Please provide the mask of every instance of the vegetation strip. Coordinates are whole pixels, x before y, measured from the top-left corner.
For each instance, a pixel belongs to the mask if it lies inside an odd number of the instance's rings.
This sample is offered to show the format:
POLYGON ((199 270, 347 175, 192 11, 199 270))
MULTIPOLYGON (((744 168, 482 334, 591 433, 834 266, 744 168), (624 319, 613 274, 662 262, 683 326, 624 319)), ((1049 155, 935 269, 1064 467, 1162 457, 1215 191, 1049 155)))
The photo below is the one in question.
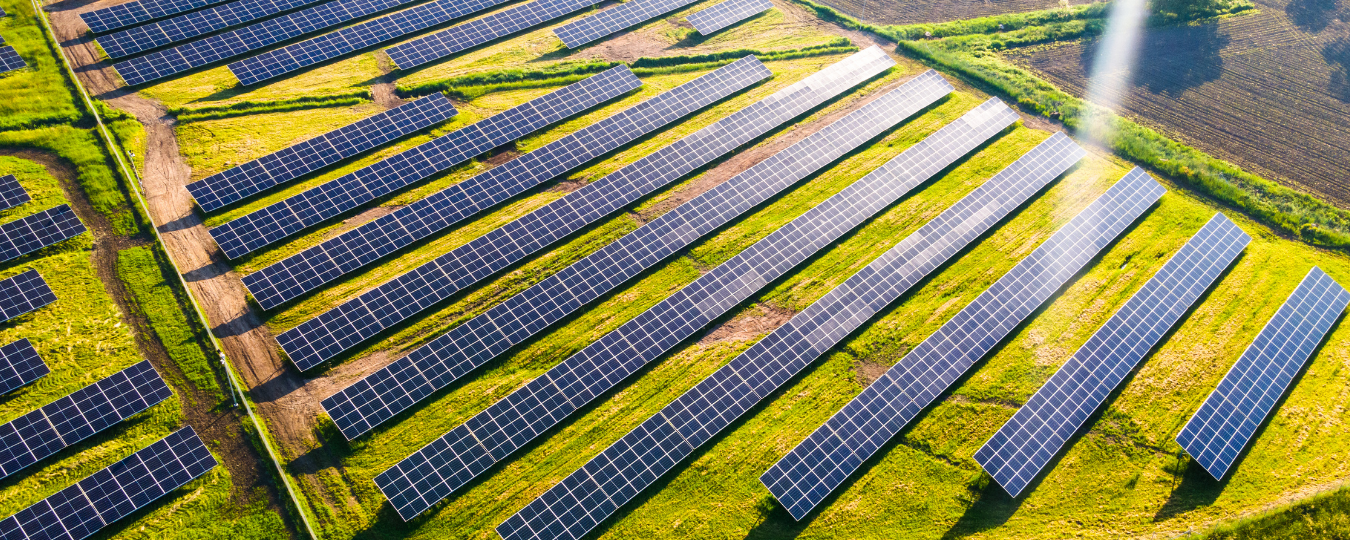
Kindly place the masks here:
POLYGON ((175 107, 167 110, 180 122, 186 122, 218 119, 257 114, 283 112, 308 109, 352 106, 373 101, 371 90, 365 88, 340 93, 323 95, 303 96, 292 99, 244 101, 220 105, 211 105, 196 107, 175 107))

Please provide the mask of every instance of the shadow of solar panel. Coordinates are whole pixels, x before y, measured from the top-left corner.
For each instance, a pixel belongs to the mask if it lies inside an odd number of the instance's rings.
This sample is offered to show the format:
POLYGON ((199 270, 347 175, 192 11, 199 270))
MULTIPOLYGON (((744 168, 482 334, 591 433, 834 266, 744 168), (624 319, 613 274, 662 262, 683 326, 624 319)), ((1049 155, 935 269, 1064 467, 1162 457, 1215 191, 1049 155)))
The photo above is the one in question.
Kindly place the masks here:
MULTIPOLYGON (((898 122, 882 115, 869 119, 856 112, 626 235, 479 316, 324 400, 323 406, 346 437, 355 437, 383 422, 491 358, 680 249, 832 160, 828 158, 870 139, 884 122, 898 122)), ((852 86, 895 65, 879 48, 871 48, 835 65, 844 68, 824 78, 804 80, 789 91, 774 95, 801 100, 818 91, 832 94, 852 86)), ((358 328, 374 323, 379 313, 360 321, 347 312, 348 318, 359 321, 358 328)))
POLYGON ((753 16, 766 11, 773 7, 771 0, 729 0, 690 15, 686 19, 700 34, 706 36, 753 16))
POLYGON ((68 204, 60 206, 13 221, 0 226, 0 261, 8 261, 76 236, 85 232, 85 228, 68 204))
POLYGON ((213 469, 217 462, 190 426, 185 427, 172 434, 0 522, 0 539, 56 539, 81 540, 213 469))
POLYGON ((47 375, 51 372, 27 338, 0 347, 0 394, 5 394, 47 375))
POLYGON ((79 14, 81 18, 93 33, 102 33, 199 9, 203 7, 219 4, 229 0, 139 0, 79 14))
MULTIPOLYGON (((771 72, 752 56, 748 56, 588 126, 528 153, 340 235, 243 278, 243 282, 264 309, 269 309, 440 231, 500 201, 501 196, 474 201, 474 192, 493 192, 503 196, 533 188, 595 158, 665 126, 693 112, 771 76, 771 72), (499 186, 489 190, 479 190, 478 185, 499 186)), ((301 356, 291 356, 300 365, 306 365, 301 356)))
POLYGON ((1223 479, 1316 349, 1350 303, 1350 293, 1319 268, 1314 267, 1279 309, 1178 434, 1176 441, 1215 479, 1223 479))
POLYGON ((612 7, 577 21, 560 26, 553 31, 568 49, 574 49, 647 20, 694 3, 697 0, 633 0, 612 7))
MULTIPOLYGON (((600 3, 603 0, 537 0, 421 38, 390 48, 386 52, 400 69, 407 70, 524 30, 543 23, 600 3)), ((252 80, 258 78, 250 73, 246 75, 252 80)), ((412 32, 402 31, 398 38, 412 32)))
POLYGON ((1250 237, 1220 213, 1216 215, 1096 332, 974 455, 976 461, 1014 498, 1022 492, 1111 393, 1237 257, 1250 241, 1250 237))
POLYGON ((139 26, 98 37, 97 41, 111 59, 119 59, 172 44, 179 43, 231 27, 274 16, 279 13, 328 0, 240 0, 215 7, 182 15, 158 22, 139 26))
POLYGON ((485 152, 637 88, 642 84, 626 66, 618 66, 448 134, 229 222, 209 231, 228 258, 235 259, 319 224, 374 200, 447 170, 485 152))
POLYGON ((27 67, 26 63, 10 45, 0 45, 0 73, 3 73, 20 69, 27 67))
POLYGON ((4 175, 0 177, 0 210, 12 208, 20 205, 29 202, 31 199, 14 175, 4 175))
POLYGON ((143 361, 135 365, 0 426, 0 478, 4 478, 94 434, 103 430, 170 397, 172 393, 148 361, 143 361))
MULTIPOLYGON (((541 537, 579 538, 600 521, 633 498, 795 374, 821 353, 803 339, 813 332, 800 333, 824 312, 807 310, 702 381, 598 455, 580 470, 539 498, 498 527, 499 534, 506 539, 541 537), (557 491, 563 484, 579 488, 568 497, 557 491), (607 503, 598 504, 584 502, 598 495, 609 498, 607 503)), ((915 255, 909 278, 893 285, 906 289, 942 264, 956 250, 969 243, 1085 155, 1081 149, 1062 134, 1055 135, 971 193, 911 237, 918 240, 907 251, 915 255), (973 228, 961 219, 974 215, 992 216, 973 228)), ((1017 115, 998 102, 998 114, 986 119, 996 124, 1015 122, 1017 115)), ((896 160, 933 159, 908 152, 896 160)), ((946 129, 963 129, 960 119, 946 129)))
MULTIPOLYGON (((1164 193, 1164 188, 1137 167, 1083 211, 896 364, 761 476, 761 481, 796 519, 803 518, 889 440, 1083 267, 1164 193)), ((830 313, 823 323, 796 329, 797 334, 807 336, 801 345, 819 354, 857 327, 859 323, 896 298, 888 283, 894 271, 882 269, 889 266, 903 268, 909 264, 905 258, 889 258, 893 250, 817 303, 808 311, 830 313)))
POLYGON ((56 300, 56 296, 36 270, 30 269, 18 275, 0 281, 0 322, 4 322, 44 306, 56 300))
POLYGON ((186 188, 203 210, 209 212, 272 188, 407 135, 438 124, 456 115, 458 111, 444 94, 436 93, 429 96, 385 111, 340 128, 187 185, 186 188))

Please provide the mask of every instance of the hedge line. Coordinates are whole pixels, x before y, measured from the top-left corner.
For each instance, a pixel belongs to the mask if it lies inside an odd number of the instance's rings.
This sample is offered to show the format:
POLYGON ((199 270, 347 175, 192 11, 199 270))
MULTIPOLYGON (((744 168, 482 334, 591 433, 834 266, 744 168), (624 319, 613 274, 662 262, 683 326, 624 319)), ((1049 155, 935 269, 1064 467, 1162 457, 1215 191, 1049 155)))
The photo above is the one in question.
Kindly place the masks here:
POLYGON ((167 110, 181 122, 185 122, 224 118, 247 115, 329 107, 350 106, 373 101, 373 97, 370 89, 357 89, 352 91, 335 94, 306 96, 281 100, 242 101, 224 105, 212 105, 197 107, 177 107, 167 110))

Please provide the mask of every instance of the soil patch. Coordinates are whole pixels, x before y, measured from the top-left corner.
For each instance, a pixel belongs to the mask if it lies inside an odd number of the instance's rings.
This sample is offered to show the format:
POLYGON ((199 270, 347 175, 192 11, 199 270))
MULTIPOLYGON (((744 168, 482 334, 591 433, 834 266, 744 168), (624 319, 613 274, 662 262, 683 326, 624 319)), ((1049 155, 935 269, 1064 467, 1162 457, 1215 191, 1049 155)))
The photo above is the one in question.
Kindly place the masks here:
POLYGON ((720 324, 705 333, 698 343, 704 345, 730 341, 746 341, 757 338, 771 332, 789 321, 797 312, 769 304, 760 304, 756 310, 720 324))

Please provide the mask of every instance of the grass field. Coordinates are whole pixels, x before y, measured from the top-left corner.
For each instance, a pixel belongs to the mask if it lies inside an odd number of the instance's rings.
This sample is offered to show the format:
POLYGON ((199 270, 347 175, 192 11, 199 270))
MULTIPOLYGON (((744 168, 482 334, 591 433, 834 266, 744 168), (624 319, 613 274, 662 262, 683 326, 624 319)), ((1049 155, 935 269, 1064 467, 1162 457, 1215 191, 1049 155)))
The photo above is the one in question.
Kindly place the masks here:
POLYGON ((0 35, 25 61, 29 67, 0 75, 0 130, 33 127, 73 122, 81 118, 82 114, 76 106, 74 94, 63 73, 59 61, 51 55, 50 46, 34 17, 32 4, 25 0, 0 0, 0 6, 9 16, 0 18, 0 35))
MULTIPOLYGON (((1063 5, 1062 1, 1052 0, 924 0, 909 2, 870 0, 828 0, 821 3, 839 10, 857 19, 878 24, 908 24, 949 22, 988 16, 1048 9, 1063 5)), ((1069 4, 1077 5, 1092 2, 1076 1, 1069 4)))

